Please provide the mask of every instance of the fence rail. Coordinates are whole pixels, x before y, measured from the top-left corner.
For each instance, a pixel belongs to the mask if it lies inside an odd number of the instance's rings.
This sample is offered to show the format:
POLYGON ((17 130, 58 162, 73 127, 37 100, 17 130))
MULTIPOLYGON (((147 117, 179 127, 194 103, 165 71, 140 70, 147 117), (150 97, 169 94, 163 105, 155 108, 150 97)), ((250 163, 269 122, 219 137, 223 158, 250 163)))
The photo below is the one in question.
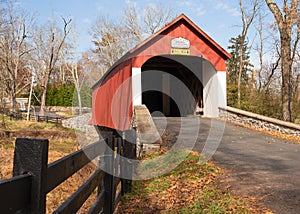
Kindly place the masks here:
POLYGON ((27 207, 30 202, 29 200, 30 198, 31 181, 32 177, 30 174, 23 174, 25 175, 21 175, 13 177, 12 179, 8 179, 0 181, 0 188, 1 208, 1 212, 6 213, 12 213, 17 212, 17 211, 27 207))
MULTIPOLYGON (((63 118, 62 116, 49 116, 51 115, 42 116, 34 114, 29 114, 29 120, 34 120, 38 122, 47 122, 61 123, 63 118)), ((0 109, 0 113, 3 114, 4 114, 10 118, 10 120, 27 120, 27 113, 23 113, 19 111, 15 112, 10 112, 9 109, 0 109)))
POLYGON ((61 123, 62 117, 52 116, 41 116, 37 115, 35 116, 29 115, 29 120, 30 118, 31 117, 35 117, 35 120, 38 122, 48 122, 46 123, 50 122, 61 123))
MULTIPOLYGON (((97 187, 104 177, 104 173, 102 170, 98 170, 94 172, 94 174, 81 186, 80 186, 78 190, 53 213, 57 213, 66 214, 72 213, 76 213, 87 199, 94 190, 97 187)), ((101 189, 100 193, 103 200, 104 202, 104 189, 101 189)), ((99 205, 100 208, 103 207, 103 203, 99 205)), ((98 206, 98 203, 101 203, 97 201, 95 206, 98 206)))
MULTIPOLYGON (((18 138, 16 141, 13 172, 13 178, 0 181, 0 202, 1 212, 6 213, 45 213, 46 207, 46 194, 50 192, 75 173, 97 157, 102 161, 104 160, 99 156, 107 153, 108 147, 114 151, 114 152, 126 157, 132 157, 136 155, 131 152, 135 150, 135 144, 126 140, 117 135, 110 134, 110 139, 101 140, 81 149, 58 160, 48 165, 48 149, 49 141, 46 139, 36 139, 18 138)), ((131 189, 131 181, 121 179, 105 172, 98 168, 85 183, 80 186, 71 196, 56 209, 53 213, 76 213, 92 193, 97 189, 97 197, 93 204, 90 208, 89 213, 97 213, 101 212, 108 213, 113 213, 122 195, 131 189)), ((123 170, 129 170, 120 161, 117 155, 103 156, 105 156, 105 163, 106 167, 112 167, 111 170, 115 172, 120 172, 123 170)))
POLYGON ((54 189, 58 185, 74 174, 76 172, 87 164, 92 160, 96 158, 99 154, 103 154, 104 153, 103 148, 104 147, 100 145, 104 142, 102 141, 98 141, 84 148, 64 157, 63 158, 52 163, 48 166, 47 189, 47 193, 54 189))
MULTIPOLYGON (((47 122, 61 123, 63 117, 57 116, 42 116, 29 114, 29 120, 34 120, 38 122, 47 122)), ((8 113, 7 116, 9 116, 10 120, 26 120, 27 118, 28 117, 23 115, 23 114, 19 112, 14 112, 16 113, 8 113)))

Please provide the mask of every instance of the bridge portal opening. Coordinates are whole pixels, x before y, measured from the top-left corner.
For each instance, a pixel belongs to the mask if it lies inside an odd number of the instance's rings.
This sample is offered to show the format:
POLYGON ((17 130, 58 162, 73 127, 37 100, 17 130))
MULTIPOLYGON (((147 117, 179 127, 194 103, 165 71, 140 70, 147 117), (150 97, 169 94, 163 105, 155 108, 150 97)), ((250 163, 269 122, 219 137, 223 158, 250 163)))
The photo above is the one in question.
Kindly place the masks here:
POLYGON ((142 103, 146 105, 150 112, 154 116, 159 116, 163 115, 169 117, 184 117, 188 115, 199 114, 203 108, 203 95, 202 74, 202 58, 190 56, 185 56, 166 55, 162 56, 156 56, 151 58, 142 65, 142 76, 141 80, 142 86, 142 103))

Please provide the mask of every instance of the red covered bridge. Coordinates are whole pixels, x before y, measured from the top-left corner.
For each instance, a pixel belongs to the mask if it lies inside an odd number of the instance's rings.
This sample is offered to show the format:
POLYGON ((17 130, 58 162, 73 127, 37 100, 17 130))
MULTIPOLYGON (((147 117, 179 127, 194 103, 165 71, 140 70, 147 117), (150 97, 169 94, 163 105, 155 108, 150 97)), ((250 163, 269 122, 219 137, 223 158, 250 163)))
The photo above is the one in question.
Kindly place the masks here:
POLYGON ((218 107, 222 107, 226 106, 226 66, 225 61, 231 56, 188 18, 183 13, 156 33, 128 52, 113 65, 105 74, 93 87, 93 101, 92 105, 93 109, 91 124, 123 131, 131 129, 131 125, 134 105, 146 104, 150 112, 160 112, 167 116, 185 116, 193 113, 198 105, 203 105, 203 115, 215 117, 218 116, 218 107))

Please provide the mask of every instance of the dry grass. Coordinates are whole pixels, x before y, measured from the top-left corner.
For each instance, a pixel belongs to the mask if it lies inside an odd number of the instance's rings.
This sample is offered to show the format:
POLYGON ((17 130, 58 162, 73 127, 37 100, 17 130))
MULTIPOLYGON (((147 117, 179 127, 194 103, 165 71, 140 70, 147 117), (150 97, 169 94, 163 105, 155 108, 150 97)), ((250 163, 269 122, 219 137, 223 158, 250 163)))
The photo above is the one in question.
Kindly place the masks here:
MULTIPOLYGON (((45 138, 49 139, 49 145, 48 164, 63 157, 81 148, 77 142, 77 134, 72 130, 61 127, 60 125, 48 123, 41 123, 21 121, 6 121, 6 130, 0 130, 1 137, 0 140, 0 180, 12 177, 13 164, 14 146, 15 141, 17 137, 36 138, 45 138)), ((47 195, 46 213, 51 213, 61 204, 85 182, 94 171, 96 167, 92 162, 64 182, 48 194, 47 195)), ((78 213, 86 213, 96 196, 94 192, 78 213)))
POLYGON ((8 178, 12 177, 13 160, 13 156, 14 150, 11 148, 5 148, 2 146, 0 146, 0 179, 8 178))
MULTIPOLYGON (((125 195, 119 205, 116 213, 120 214, 137 213, 203 213, 234 213, 238 214, 243 213, 271 213, 264 205, 260 203, 254 198, 241 198, 231 193, 230 191, 219 188, 218 183, 219 178, 226 172, 222 169, 211 162, 208 162, 202 165, 199 164, 199 154, 195 152, 191 152, 186 159, 170 172, 162 176, 147 180, 133 182, 133 191, 130 193, 125 195)), ((155 155, 151 157, 157 158, 157 156, 155 155)))
MULTIPOLYGON (((48 194, 47 193, 46 213, 53 213, 53 211, 59 207, 68 197, 78 189, 78 187, 84 183, 94 171, 95 167, 92 163, 91 163, 72 176, 52 191, 48 194)), ((90 200, 88 200, 78 212, 79 213, 87 213, 88 209, 92 204, 94 201, 96 197, 96 192, 95 192, 91 195, 90 200)))

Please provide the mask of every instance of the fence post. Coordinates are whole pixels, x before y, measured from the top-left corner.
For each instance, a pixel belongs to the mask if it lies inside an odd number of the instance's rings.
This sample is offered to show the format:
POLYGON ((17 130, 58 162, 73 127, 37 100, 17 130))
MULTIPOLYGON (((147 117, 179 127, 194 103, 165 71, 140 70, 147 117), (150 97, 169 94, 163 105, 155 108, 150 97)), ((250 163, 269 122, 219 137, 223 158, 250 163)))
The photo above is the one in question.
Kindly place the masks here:
MULTIPOLYGON (((105 214, 112 214, 114 211, 114 177, 113 175, 108 173, 108 172, 105 172, 104 182, 105 196, 105 201, 104 205, 103 210, 105 214)), ((112 174, 114 170, 113 168, 114 164, 114 153, 108 149, 107 150, 105 153, 105 159, 104 157, 105 163, 103 164, 107 165, 105 167, 106 171, 108 171, 109 170, 112 174)), ((114 150, 114 139, 112 135, 108 138, 105 139, 107 140, 106 142, 109 148, 113 150, 114 150)))
POLYGON ((28 173, 32 174, 31 198, 28 213, 41 214, 46 212, 46 184, 48 157, 48 147, 49 143, 48 139, 39 139, 17 138, 16 142, 14 154, 14 159, 13 174, 14 176, 23 174, 28 173))
POLYGON ((127 163, 123 163, 123 166, 121 166, 122 170, 124 173, 128 173, 130 179, 123 179, 123 185, 124 193, 130 192, 132 188, 132 175, 134 168, 132 161, 136 159, 136 131, 135 129, 131 129, 133 130, 125 131, 125 137, 123 147, 123 155, 126 159, 127 157, 127 163))

